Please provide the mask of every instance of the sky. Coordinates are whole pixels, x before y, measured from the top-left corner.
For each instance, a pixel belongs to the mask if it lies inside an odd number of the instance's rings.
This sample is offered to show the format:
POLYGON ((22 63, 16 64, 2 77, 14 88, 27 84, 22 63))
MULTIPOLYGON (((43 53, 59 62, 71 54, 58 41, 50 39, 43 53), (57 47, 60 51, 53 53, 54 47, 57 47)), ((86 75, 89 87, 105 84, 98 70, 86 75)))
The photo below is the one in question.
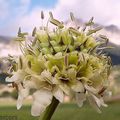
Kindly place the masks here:
POLYGON ((95 22, 104 25, 110 25, 112 24, 118 26, 120 29, 120 0, 0 0, 0 35, 11 36, 16 36, 18 28, 21 27, 23 31, 27 32, 26 31, 30 32, 36 26, 40 26, 41 24, 40 14, 43 9, 46 18, 45 19, 45 20, 48 19, 48 15, 49 11, 52 11, 55 18, 62 20, 60 21, 64 21, 68 20, 70 11, 71 12, 73 12, 76 17, 79 18, 80 18, 85 21, 89 20, 92 16, 95 18, 95 22))

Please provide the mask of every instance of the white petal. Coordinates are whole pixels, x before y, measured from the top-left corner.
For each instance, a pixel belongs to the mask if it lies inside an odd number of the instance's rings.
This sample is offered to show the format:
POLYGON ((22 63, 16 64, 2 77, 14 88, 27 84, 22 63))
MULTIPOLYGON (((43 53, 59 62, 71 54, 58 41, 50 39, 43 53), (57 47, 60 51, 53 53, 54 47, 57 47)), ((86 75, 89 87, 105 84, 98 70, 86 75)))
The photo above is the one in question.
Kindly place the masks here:
POLYGON ((76 101, 79 107, 82 107, 83 103, 86 99, 86 97, 84 93, 76 93, 75 98, 76 96, 76 101))
POLYGON ((9 78, 9 77, 6 78, 6 82, 17 82, 17 83, 24 80, 24 78, 26 74, 24 71, 20 70, 18 70, 18 71, 13 73, 13 76, 9 78))
POLYGON ((103 107, 108 107, 108 105, 104 103, 104 102, 103 98, 100 98, 101 102, 103 107))
POLYGON ((43 112, 45 112, 43 111, 47 108, 46 107, 38 102, 34 102, 32 106, 31 112, 32 116, 38 116, 43 112))
MULTIPOLYGON (((34 78, 32 74, 32 76, 29 80, 25 80, 23 81, 23 85, 25 88, 32 89, 33 88, 34 89, 38 89, 45 88, 45 87, 50 89, 51 87, 48 83, 40 79, 42 78, 38 77, 36 78, 35 76, 34 78)), ((37 74, 37 76, 38 76, 38 75, 37 74)))
POLYGON ((48 70, 44 70, 41 74, 41 78, 45 81, 50 82, 48 83, 52 84, 51 79, 52 81, 52 76, 50 72, 48 70))
POLYGON ((84 86, 86 89, 88 91, 94 94, 96 94, 98 91, 94 88, 92 86, 88 86, 86 83, 84 86))
POLYGON ((30 89, 34 88, 37 89, 37 85, 36 85, 35 81, 31 80, 25 80, 24 82, 23 80, 24 87, 30 89))
POLYGON ((55 84, 59 84, 59 82, 54 76, 52 79, 52 83, 55 84))
POLYGON ((76 85, 72 85, 72 87, 71 87, 74 92, 84 92, 84 87, 82 83, 81 82, 77 82, 76 85))
POLYGON ((92 95, 96 102, 99 107, 103 106, 106 107, 107 107, 107 104, 104 103, 103 98, 99 98, 92 94, 92 95))
POLYGON ((20 95, 18 96, 17 105, 17 109, 19 110, 22 106, 24 98, 20 95))
POLYGON ((18 95, 19 93, 17 103, 17 109, 20 109, 23 103, 23 101, 29 94, 29 89, 24 88, 26 89, 22 88, 21 89, 21 85, 18 85, 18 89, 19 91, 18 95))
POLYGON ((68 77, 73 80, 77 79, 76 78, 76 74, 77 74, 75 69, 73 68, 69 69, 68 70, 68 77))
POLYGON ((35 72, 31 69, 27 67, 25 70, 26 73, 32 75, 30 76, 35 75, 36 75, 36 72, 35 72))
POLYGON ((38 81, 43 81, 43 80, 40 75, 33 74, 30 76, 35 77, 33 78, 40 80, 38 81))
POLYGON ((36 91, 33 95, 33 97, 34 99, 31 111, 31 114, 34 116, 39 116, 46 108, 51 102, 52 101, 52 97, 53 97, 51 92, 45 89, 43 89, 36 91))
POLYGON ((70 93, 70 88, 65 84, 60 84, 59 86, 63 91, 66 95, 70 95, 71 91, 70 93))
POLYGON ((55 98, 61 102, 65 101, 64 100, 64 93, 63 92, 60 88, 56 87, 55 87, 53 91, 53 94, 55 98))
POLYGON ((101 110, 100 110, 98 105, 95 100, 91 95, 87 95, 89 96, 87 97, 90 104, 98 113, 101 113, 101 110))

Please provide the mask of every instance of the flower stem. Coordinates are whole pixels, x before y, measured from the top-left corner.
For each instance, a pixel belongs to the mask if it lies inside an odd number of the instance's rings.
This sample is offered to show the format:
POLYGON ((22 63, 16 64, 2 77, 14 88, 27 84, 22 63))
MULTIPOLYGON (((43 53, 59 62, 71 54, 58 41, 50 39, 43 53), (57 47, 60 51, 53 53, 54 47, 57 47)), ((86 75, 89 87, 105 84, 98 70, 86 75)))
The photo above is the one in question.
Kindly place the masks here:
POLYGON ((59 103, 59 102, 54 96, 51 103, 49 106, 48 106, 46 110, 42 119, 43 120, 50 120, 57 107, 59 103))

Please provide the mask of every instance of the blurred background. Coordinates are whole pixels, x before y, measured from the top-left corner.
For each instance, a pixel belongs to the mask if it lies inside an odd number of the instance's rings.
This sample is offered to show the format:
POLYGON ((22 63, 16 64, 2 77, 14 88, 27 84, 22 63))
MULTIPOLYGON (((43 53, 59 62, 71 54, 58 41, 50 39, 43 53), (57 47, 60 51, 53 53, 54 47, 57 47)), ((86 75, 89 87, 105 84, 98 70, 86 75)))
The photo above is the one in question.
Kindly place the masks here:
POLYGON ((66 118, 70 120, 86 120, 90 119, 95 120, 102 120, 106 119, 113 120, 120 120, 120 0, 0 0, 0 59, 0 112, 0 116, 7 116, 11 115, 16 116, 20 120, 37 120, 37 118, 31 117, 30 112, 30 105, 32 98, 30 95, 25 102, 25 106, 18 112, 15 107, 17 97, 17 93, 15 89, 10 87, 6 84, 4 80, 6 76, 5 73, 9 64, 4 60, 8 55, 12 55, 16 56, 21 54, 17 42, 13 40, 17 35, 18 28, 21 27, 23 32, 27 32, 31 33, 34 27, 39 27, 42 22, 40 18, 41 14, 41 11, 44 11, 45 16, 45 20, 43 24, 46 24, 49 12, 51 11, 56 19, 58 19, 68 25, 72 23, 70 23, 69 12, 73 12, 77 20, 77 24, 82 25, 87 21, 93 16, 95 21, 96 25, 104 27, 100 32, 105 35, 110 39, 108 44, 114 47, 113 49, 107 50, 107 54, 111 56, 113 66, 109 80, 111 81, 109 89, 112 93, 111 97, 104 99, 109 104, 109 108, 104 108, 102 115, 97 113, 88 105, 86 105, 81 108, 79 108, 75 105, 73 101, 71 102, 69 98, 65 96, 65 103, 59 106, 52 120, 65 120, 66 118))

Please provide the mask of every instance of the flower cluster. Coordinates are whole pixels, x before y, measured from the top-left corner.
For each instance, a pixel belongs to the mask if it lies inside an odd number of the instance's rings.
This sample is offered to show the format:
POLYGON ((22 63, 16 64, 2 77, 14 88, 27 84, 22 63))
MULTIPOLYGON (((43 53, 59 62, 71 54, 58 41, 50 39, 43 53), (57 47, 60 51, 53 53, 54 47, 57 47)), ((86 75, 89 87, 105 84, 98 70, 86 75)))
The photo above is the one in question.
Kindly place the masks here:
MULTIPOLYGON (((31 112, 32 116, 39 116, 46 108, 46 107, 50 105, 53 97, 57 99, 59 102, 63 102, 65 95, 72 96, 80 107, 82 106, 84 101, 87 99, 94 108, 100 113, 100 106, 107 106, 103 100, 103 96, 107 87, 108 83, 108 76, 110 72, 111 63, 110 58, 103 53, 103 49, 108 48, 106 45, 108 40, 109 39, 102 35, 97 35, 96 32, 100 30, 100 27, 92 27, 94 23, 92 18, 82 27, 77 26, 72 26, 68 27, 61 22, 57 20, 53 17, 52 13, 50 13, 50 18, 48 21, 56 26, 54 30, 49 30, 48 24, 37 29, 37 28, 34 29, 31 38, 27 37, 27 33, 22 33, 20 28, 18 32, 18 38, 15 40, 19 41, 21 50, 23 55, 16 58, 11 57, 11 66, 10 70, 11 72, 11 76, 6 78, 6 82, 11 82, 17 88, 18 92, 17 109, 21 108, 23 101, 29 94, 32 89, 33 101, 31 112)), ((70 13, 71 21, 75 24, 75 19, 72 13, 70 13)), ((40 18, 44 19, 43 11, 40 18)))

